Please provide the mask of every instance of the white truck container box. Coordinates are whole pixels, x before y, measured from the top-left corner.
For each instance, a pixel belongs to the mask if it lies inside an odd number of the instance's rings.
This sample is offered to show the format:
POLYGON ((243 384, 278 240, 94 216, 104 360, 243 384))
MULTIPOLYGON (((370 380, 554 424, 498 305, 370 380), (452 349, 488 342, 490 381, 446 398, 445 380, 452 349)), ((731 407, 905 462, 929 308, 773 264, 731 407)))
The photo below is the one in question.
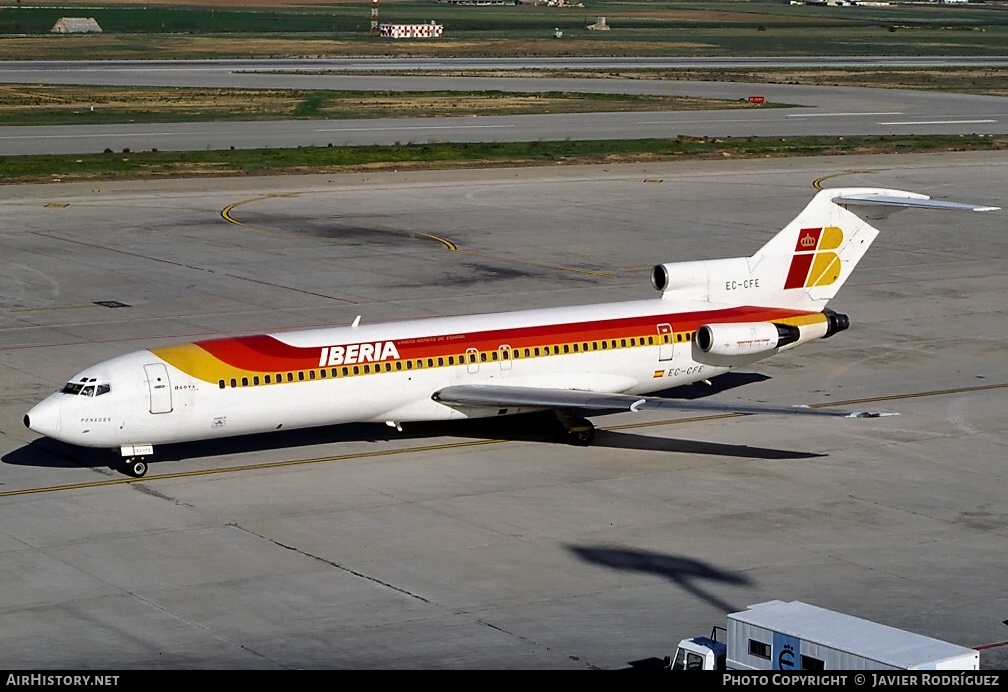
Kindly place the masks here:
POLYGON ((876 669, 929 670, 979 670, 979 651, 800 602, 770 601, 750 606, 747 610, 727 615, 727 667, 731 669, 752 670, 853 670, 876 669))

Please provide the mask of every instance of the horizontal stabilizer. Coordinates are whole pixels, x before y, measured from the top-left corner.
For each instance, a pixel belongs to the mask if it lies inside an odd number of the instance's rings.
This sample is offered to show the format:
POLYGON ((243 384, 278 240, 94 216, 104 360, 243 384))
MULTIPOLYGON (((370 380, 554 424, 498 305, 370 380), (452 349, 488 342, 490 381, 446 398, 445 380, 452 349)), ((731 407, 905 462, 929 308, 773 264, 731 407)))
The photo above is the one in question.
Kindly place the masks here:
POLYGON ((832 202, 845 207, 852 206, 879 206, 899 208, 921 208, 932 209, 982 212, 999 210, 1000 207, 978 205, 938 200, 934 200, 924 195, 898 196, 880 194, 862 193, 864 194, 844 195, 833 197, 832 202))
POLYGON ((578 390, 472 384, 451 386, 441 389, 432 396, 434 400, 449 406, 476 407, 499 407, 578 409, 636 412, 651 409, 706 412, 711 413, 809 415, 856 418, 872 418, 898 414, 867 411, 846 411, 812 408, 805 406, 779 406, 739 402, 719 402, 707 400, 691 400, 578 390))

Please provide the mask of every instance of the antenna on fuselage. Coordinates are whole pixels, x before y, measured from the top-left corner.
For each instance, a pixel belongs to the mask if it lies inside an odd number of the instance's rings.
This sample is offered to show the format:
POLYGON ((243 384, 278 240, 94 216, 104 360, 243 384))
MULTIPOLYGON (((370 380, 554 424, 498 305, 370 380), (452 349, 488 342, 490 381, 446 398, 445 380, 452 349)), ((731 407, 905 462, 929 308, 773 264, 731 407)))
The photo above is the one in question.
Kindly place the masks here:
POLYGON ((361 315, 357 315, 351 326, 352 328, 356 328, 359 324, 361 319, 361 315))

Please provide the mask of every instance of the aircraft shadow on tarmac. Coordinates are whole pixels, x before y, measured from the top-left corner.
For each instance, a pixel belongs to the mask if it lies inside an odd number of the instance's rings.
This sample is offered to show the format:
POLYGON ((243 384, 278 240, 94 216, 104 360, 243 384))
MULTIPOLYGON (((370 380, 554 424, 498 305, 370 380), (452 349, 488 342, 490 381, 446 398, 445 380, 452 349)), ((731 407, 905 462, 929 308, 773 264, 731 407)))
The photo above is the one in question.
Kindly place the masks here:
MULTIPOLYGON (((750 586, 753 582, 748 576, 719 569, 705 562, 685 557, 664 554, 651 551, 610 546, 590 546, 568 545, 567 549, 585 562, 622 572, 633 572, 656 576, 666 579, 684 591, 726 613, 735 612, 741 609, 717 597, 701 586, 700 584, 740 586, 750 586)), ((663 657, 654 656, 627 663, 630 669, 652 669, 664 667, 663 657)), ((670 633, 669 647, 673 648, 678 640, 670 633)))
MULTIPOLYGON (((364 441, 380 443, 396 440, 419 441, 436 438, 458 438, 482 440, 531 441, 566 445, 562 427, 552 412, 542 412, 496 418, 407 424, 401 432, 382 424, 347 424, 258 434, 213 440, 159 445, 150 461, 152 468, 157 468, 159 462, 247 454, 270 450, 279 450, 364 441)), ((774 449, 662 437, 653 437, 600 429, 593 445, 607 448, 783 460, 812 458, 825 455, 808 452, 774 449)), ((108 450, 83 448, 44 438, 40 438, 3 456, 0 460, 11 465, 63 468, 83 467, 114 468, 120 459, 108 450)), ((700 398, 770 378, 756 373, 729 373, 713 380, 711 385, 699 384, 689 385, 660 392, 658 396, 686 399, 700 398)))

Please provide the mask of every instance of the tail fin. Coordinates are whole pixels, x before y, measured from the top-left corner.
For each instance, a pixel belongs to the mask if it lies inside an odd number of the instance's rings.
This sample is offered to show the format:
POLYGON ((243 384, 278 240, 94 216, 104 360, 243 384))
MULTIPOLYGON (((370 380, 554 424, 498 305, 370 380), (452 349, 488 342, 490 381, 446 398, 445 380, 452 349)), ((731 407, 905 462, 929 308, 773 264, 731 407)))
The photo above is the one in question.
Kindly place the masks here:
POLYGON ((898 190, 871 188, 843 188, 820 191, 799 215, 750 259, 752 271, 762 273, 762 265, 771 265, 779 274, 777 284, 782 299, 774 304, 821 309, 840 289, 880 232, 864 219, 883 219, 894 211, 905 208, 986 211, 998 208, 932 200, 926 195, 898 190))
POLYGON ((663 292, 663 297, 701 297, 712 302, 734 303, 741 299, 750 304, 769 305, 806 310, 821 310, 837 293, 880 232, 864 219, 882 219, 900 208, 923 208, 953 210, 989 211, 998 208, 931 200, 927 195, 897 190, 870 188, 841 188, 820 191, 799 215, 751 257, 658 265, 652 271, 652 284, 663 292))

